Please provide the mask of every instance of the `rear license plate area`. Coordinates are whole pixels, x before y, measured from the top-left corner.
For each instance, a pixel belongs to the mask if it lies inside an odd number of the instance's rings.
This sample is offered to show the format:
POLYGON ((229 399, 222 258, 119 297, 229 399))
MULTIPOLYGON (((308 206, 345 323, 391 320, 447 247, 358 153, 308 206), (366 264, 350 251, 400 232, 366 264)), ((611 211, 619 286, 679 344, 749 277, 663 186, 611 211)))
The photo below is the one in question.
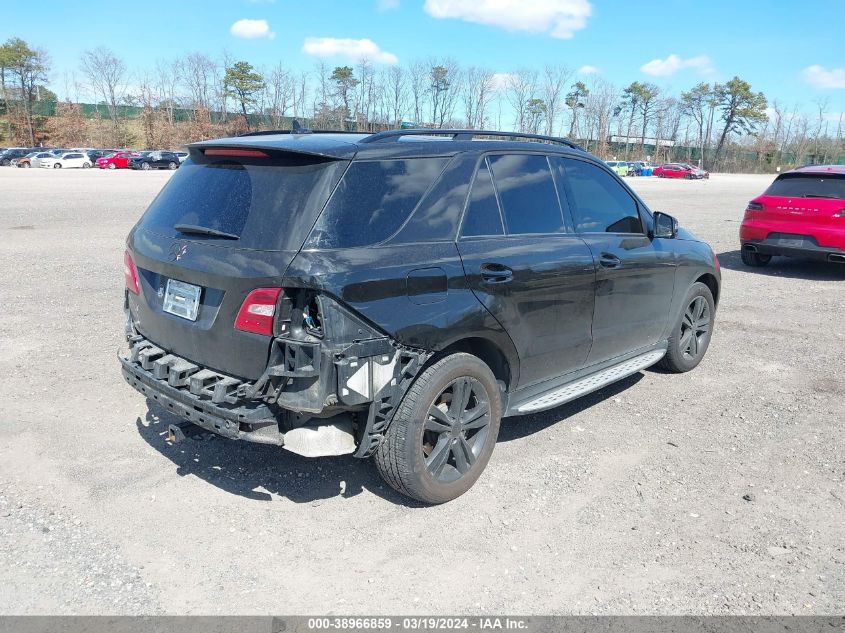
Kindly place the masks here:
POLYGON ((780 238, 777 242, 779 246, 794 248, 800 248, 804 246, 804 240, 799 238, 780 238))
POLYGON ((163 302, 163 311, 191 321, 197 320, 202 287, 175 280, 169 279, 166 286, 163 302))

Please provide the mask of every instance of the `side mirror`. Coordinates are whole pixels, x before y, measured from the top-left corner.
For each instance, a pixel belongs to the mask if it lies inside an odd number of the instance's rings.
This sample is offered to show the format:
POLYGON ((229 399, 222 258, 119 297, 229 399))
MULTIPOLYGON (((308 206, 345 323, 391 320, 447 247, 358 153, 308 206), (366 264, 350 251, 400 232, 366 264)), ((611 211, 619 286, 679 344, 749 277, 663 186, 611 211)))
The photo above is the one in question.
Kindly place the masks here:
POLYGON ((677 236, 679 225, 677 219, 670 215, 660 212, 653 212, 653 221, 654 225, 653 230, 653 238, 665 238, 669 239, 674 238, 677 236))

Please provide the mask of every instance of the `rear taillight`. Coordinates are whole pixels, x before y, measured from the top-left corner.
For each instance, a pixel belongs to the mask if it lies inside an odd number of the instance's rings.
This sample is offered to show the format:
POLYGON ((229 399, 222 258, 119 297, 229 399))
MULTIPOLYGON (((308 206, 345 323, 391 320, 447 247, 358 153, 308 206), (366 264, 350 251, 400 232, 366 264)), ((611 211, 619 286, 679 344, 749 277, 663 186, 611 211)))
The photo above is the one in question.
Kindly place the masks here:
POLYGON ((273 336, 273 324, 277 301, 282 291, 280 288, 258 288, 251 291, 244 301, 235 320, 235 326, 237 330, 268 336, 273 336))
POLYGON ((837 211, 835 215, 841 217, 845 217, 845 209, 839 209, 841 210, 837 211))
POLYGON ((137 270, 133 260, 129 252, 125 250, 124 259, 124 265, 125 287, 131 292, 137 295, 140 294, 140 290, 137 270))
POLYGON ((749 202, 746 211, 760 211, 764 210, 764 205, 761 203, 751 201, 753 202, 749 202))

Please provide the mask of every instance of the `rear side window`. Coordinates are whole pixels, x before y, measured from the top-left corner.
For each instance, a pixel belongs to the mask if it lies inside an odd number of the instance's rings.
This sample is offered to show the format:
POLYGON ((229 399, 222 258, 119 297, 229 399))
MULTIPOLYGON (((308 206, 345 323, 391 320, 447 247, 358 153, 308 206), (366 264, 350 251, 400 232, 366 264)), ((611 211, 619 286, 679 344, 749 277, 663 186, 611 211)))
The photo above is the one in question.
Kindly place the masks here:
POLYGON ((377 244, 386 240, 396 233, 409 217, 427 191, 442 172, 449 158, 420 158, 416 159, 376 161, 354 161, 349 167, 313 230, 307 244, 308 248, 351 248, 377 244))
POLYGON ((556 190, 547 158, 541 155, 521 154, 491 156, 489 160, 496 188, 501 205, 508 234, 543 234, 564 232, 565 228, 556 190))
POLYGON ((155 199, 139 222, 139 227, 175 237, 180 235, 173 227, 179 224, 195 225, 239 236, 237 241, 191 235, 190 239, 213 239, 225 246, 263 250, 288 250, 299 249, 336 184, 348 162, 293 154, 281 154, 268 158, 236 157, 207 157, 197 154, 182 165, 155 199))
POLYGON ((581 233, 596 232, 623 233, 644 233, 636 201, 613 176, 602 169, 584 161, 564 158, 554 158, 553 161, 561 161, 572 200, 572 213, 576 231, 581 233))
POLYGON ((465 214, 461 232, 464 237, 477 236, 495 236, 504 234, 501 216, 489 168, 486 159, 481 162, 476 175, 465 214))
POLYGON ((785 174, 778 177, 766 191, 765 195, 785 197, 808 197, 840 199, 845 199, 845 176, 832 174, 794 173, 796 174, 785 174))

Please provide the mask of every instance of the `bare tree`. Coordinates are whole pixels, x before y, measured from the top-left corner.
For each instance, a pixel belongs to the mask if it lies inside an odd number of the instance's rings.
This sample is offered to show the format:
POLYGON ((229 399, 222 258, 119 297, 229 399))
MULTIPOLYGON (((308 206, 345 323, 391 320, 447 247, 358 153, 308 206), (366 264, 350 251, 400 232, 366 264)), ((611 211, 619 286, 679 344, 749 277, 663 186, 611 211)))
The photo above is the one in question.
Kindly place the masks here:
POLYGON ((423 126, 425 119, 425 102, 428 86, 430 70, 423 61, 415 61, 410 64, 408 71, 409 83, 412 101, 414 121, 418 125, 423 126))
POLYGON ((596 149, 597 154, 602 157, 607 155, 609 138, 611 130, 611 123, 615 113, 619 96, 617 88, 609 82, 601 78, 596 78, 593 82, 585 105, 585 116, 588 121, 588 125, 592 125, 597 142, 596 149))
POLYGON ((293 104, 294 96, 294 82, 291 73, 280 62, 265 74, 266 79, 265 96, 267 109, 273 129, 279 129, 283 128, 283 122, 293 104))
POLYGON ((523 69, 509 75, 506 80, 506 99, 513 109, 515 116, 515 126, 518 132, 527 132, 529 126, 528 103, 536 97, 537 85, 537 71, 523 69))
POLYGON ((487 109, 494 94, 495 88, 493 74, 490 70, 476 67, 470 67, 465 70, 464 75, 463 101, 467 127, 477 129, 484 129, 487 118, 487 109))
POLYGON ((81 63, 82 70, 87 77, 93 90, 105 103, 108 110, 112 128, 113 141, 114 145, 126 145, 126 136, 122 130, 120 115, 120 106, 126 95, 126 88, 127 71, 123 60, 119 58, 110 50, 103 46, 83 52, 81 63))
POLYGON ((212 88, 216 71, 216 63, 209 57, 201 53, 194 53, 187 56, 182 67, 182 78, 188 89, 190 106, 196 111, 210 111, 212 88))
POLYGON ((546 116, 545 135, 554 136, 556 124, 563 111, 562 104, 565 87, 573 75, 573 71, 566 66, 560 65, 547 65, 544 69, 542 94, 546 109, 546 116))
POLYGON ((408 92, 406 73, 399 65, 391 66, 383 73, 382 82, 384 89, 384 96, 386 104, 386 110, 389 116, 390 123, 398 128, 402 121, 407 106, 408 92))

